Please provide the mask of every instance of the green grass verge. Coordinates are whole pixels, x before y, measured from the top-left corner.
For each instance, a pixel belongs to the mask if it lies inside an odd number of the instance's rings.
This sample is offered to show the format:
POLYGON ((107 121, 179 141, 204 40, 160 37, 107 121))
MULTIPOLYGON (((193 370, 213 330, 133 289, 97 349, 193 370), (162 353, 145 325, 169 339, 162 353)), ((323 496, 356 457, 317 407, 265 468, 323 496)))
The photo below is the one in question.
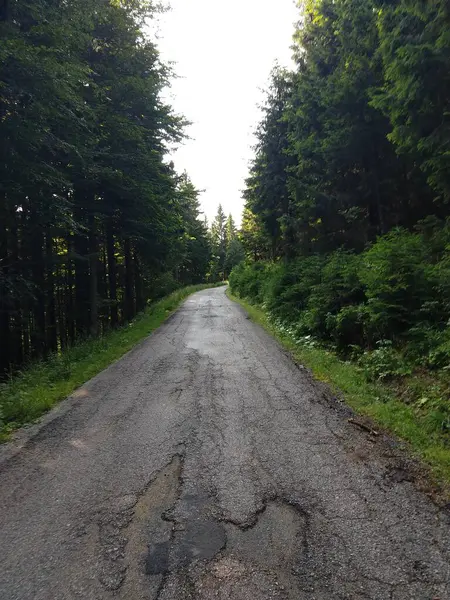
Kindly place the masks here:
POLYGON ((260 308, 234 296, 227 289, 227 294, 231 299, 240 303, 248 313, 251 319, 260 325, 271 334, 291 353, 295 360, 311 369, 316 379, 327 383, 337 394, 341 393, 348 405, 358 413, 369 417, 381 427, 409 443, 412 450, 429 465, 435 478, 447 488, 450 484, 450 450, 448 434, 439 431, 435 423, 428 419, 426 413, 421 413, 397 397, 390 386, 385 384, 369 382, 360 367, 353 363, 341 360, 337 355, 323 347, 305 344, 301 344, 287 332, 273 324, 266 313, 260 308))
POLYGON ((164 322, 168 316, 176 310, 184 299, 194 292, 216 286, 210 284, 185 287, 154 303, 127 325, 112 331, 100 338, 86 340, 59 354, 51 357, 46 361, 31 364, 21 372, 0 385, 0 441, 5 441, 12 430, 35 420, 50 409, 59 401, 68 396, 76 389, 122 356, 164 322))

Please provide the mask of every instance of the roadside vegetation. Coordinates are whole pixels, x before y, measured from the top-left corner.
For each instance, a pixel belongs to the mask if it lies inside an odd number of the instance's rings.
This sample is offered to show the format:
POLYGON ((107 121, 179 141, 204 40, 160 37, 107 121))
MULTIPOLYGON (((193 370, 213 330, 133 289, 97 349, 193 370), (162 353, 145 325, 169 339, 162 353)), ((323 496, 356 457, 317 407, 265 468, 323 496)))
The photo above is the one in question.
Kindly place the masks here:
POLYGON ((100 372, 131 349, 140 341, 146 337, 166 320, 187 296, 197 291, 213 287, 213 284, 201 284, 180 289, 162 299, 151 304, 131 322, 100 337, 87 339, 61 352, 51 355, 47 360, 32 363, 10 378, 0 384, 0 440, 5 441, 12 430, 36 419, 53 407, 56 403, 69 395, 78 387, 100 372))
MULTIPOLYGON (((420 366, 414 368, 410 362, 402 358, 402 354, 387 341, 374 350, 351 349, 349 353, 343 352, 332 342, 315 337, 298 328, 295 318, 287 316, 283 318, 268 310, 268 306, 260 296, 255 296, 240 286, 239 275, 245 268, 241 266, 233 272, 230 278, 231 298, 242 304, 254 321, 261 325, 291 352, 295 360, 309 368, 317 379, 326 383, 352 408, 358 413, 370 417, 377 426, 395 434, 410 444, 412 449, 429 464, 438 480, 450 483, 450 441, 449 412, 450 377, 447 370, 430 370, 420 366)), ((257 281, 262 281, 260 270, 257 281)), ((254 290, 260 284, 255 283, 254 290)))
POLYGON ((450 69, 449 6, 444 0, 431 3, 409 0, 393 3, 382 0, 309 0, 303 3, 294 37, 296 66, 294 70, 274 69, 257 135, 255 154, 244 194, 245 204, 240 234, 247 260, 234 269, 230 277, 231 292, 255 307, 252 313, 295 348, 295 355, 318 375, 342 389, 351 405, 407 440, 441 473, 450 478, 450 99, 450 69))

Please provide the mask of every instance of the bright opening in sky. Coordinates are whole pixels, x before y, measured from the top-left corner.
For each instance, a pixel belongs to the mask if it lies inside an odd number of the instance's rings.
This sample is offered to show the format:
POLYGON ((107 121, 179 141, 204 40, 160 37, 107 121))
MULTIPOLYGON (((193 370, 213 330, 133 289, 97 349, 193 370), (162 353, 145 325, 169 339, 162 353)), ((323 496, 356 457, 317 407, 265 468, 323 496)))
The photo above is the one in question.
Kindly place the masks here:
POLYGON ((227 214, 231 212, 239 224, 243 205, 242 194, 254 143, 253 131, 261 116, 258 106, 264 99, 262 91, 267 85, 269 74, 276 61, 283 66, 290 66, 292 37, 298 13, 294 0, 229 0, 222 2, 215 0, 170 0, 172 10, 159 19, 158 44, 163 60, 175 62, 175 71, 179 77, 173 84, 169 98, 176 112, 182 114, 193 123, 187 132, 191 138, 174 154, 173 159, 178 172, 186 170, 198 189, 205 190, 201 198, 203 210, 210 221, 213 217, 220 202, 227 214))

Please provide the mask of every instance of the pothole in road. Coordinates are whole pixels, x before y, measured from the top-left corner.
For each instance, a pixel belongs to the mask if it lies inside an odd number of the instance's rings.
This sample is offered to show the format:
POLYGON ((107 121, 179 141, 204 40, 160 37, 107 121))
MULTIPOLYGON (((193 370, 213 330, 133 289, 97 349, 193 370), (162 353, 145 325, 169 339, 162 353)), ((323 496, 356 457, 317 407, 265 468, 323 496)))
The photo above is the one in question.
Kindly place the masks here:
MULTIPOLYGON (((307 517, 295 508, 286 503, 273 501, 268 503, 253 527, 243 530, 232 524, 226 524, 227 541, 226 552, 212 567, 204 578, 199 590, 215 589, 218 599, 233 598, 237 600, 258 599, 265 600, 280 598, 299 598, 297 579, 292 573, 307 550, 307 541, 308 522, 307 517)), ((201 592, 198 597, 206 600, 208 593, 201 592)))
POLYGON ((198 563, 194 560, 190 565, 180 564, 181 569, 172 570, 160 600, 196 598, 196 600, 209 600, 213 598, 220 600, 280 600, 297 599, 301 597, 296 578, 293 574, 293 570, 304 552, 307 527, 307 518, 298 510, 286 503, 270 502, 260 514, 254 526, 244 529, 230 523, 223 523, 224 545, 220 550, 217 538, 213 534, 205 546, 206 534, 199 539, 201 549, 198 563), (218 551, 211 561, 205 554, 205 550, 213 550, 211 543, 215 538, 218 551), (180 595, 179 590, 186 587, 186 577, 189 581, 190 596, 180 595))
POLYGON ((181 483, 182 459, 181 455, 175 455, 171 462, 157 474, 147 487, 137 498, 132 505, 126 507, 126 518, 123 524, 123 536, 117 527, 115 535, 111 536, 104 553, 109 559, 102 564, 103 583, 107 589, 115 590, 118 597, 128 599, 137 598, 144 600, 155 598, 163 576, 167 570, 171 544, 173 524, 162 517, 172 509, 178 498, 181 483), (119 537, 124 543, 118 545, 119 537), (148 575, 159 575, 150 579, 148 575), (108 582, 113 582, 115 586, 108 585, 108 582))

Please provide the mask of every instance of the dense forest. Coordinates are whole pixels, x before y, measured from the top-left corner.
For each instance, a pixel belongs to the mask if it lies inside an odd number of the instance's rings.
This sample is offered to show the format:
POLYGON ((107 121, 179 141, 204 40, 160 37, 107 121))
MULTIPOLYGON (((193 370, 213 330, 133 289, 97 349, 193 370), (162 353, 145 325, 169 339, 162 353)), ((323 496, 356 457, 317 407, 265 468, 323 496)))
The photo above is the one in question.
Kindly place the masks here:
POLYGON ((295 70, 274 69, 257 135, 257 144, 246 188, 241 237, 248 261, 234 270, 229 282, 235 292, 265 306, 274 319, 289 325, 297 336, 311 336, 330 344, 348 356, 365 350, 365 360, 379 361, 381 375, 417 366, 446 367, 450 364, 450 62, 450 4, 445 0, 307 0, 302 3, 294 40, 295 70))
POLYGON ((3 1, 0 21, 0 373, 67 347, 87 335, 96 336, 133 318, 148 302, 182 285, 220 279, 230 269, 227 248, 236 235, 234 223, 226 220, 221 209, 211 231, 200 213, 199 194, 186 174, 178 175, 167 158, 169 150, 183 139, 186 122, 163 101, 161 91, 170 84, 171 71, 160 59, 156 45, 148 37, 146 25, 159 9, 151 2, 96 0, 50 1, 3 1))

